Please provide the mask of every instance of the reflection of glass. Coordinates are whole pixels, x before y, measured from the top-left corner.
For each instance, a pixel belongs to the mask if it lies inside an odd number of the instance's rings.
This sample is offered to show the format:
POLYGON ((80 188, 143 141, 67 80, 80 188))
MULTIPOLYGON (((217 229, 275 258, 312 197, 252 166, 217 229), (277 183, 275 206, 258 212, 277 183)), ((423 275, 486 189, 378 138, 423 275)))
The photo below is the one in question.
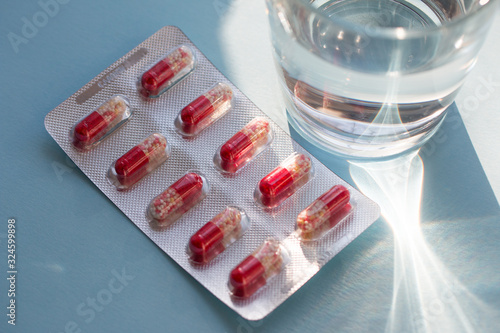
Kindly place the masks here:
POLYGON ((311 141, 324 149, 349 155, 373 157, 396 154, 421 144, 435 132, 445 115, 445 110, 453 101, 466 75, 473 65, 493 18, 498 0, 474 0, 332 0, 267 0, 276 60, 291 124, 311 141))
MULTIPOLYGON (((361 191, 380 205, 382 214, 392 229, 394 236, 394 270, 391 309, 388 316, 385 328, 385 333, 408 332, 486 332, 485 328, 496 322, 500 313, 477 296, 477 290, 470 290, 461 282, 471 266, 477 266, 461 256, 461 243, 454 239, 442 240, 440 250, 451 249, 447 246, 443 246, 445 242, 456 252, 457 260, 463 262, 462 276, 453 275, 453 264, 440 261, 439 255, 427 242, 422 231, 420 217, 421 203, 424 175, 424 164, 419 155, 415 152, 394 159, 381 162, 350 163, 350 175, 361 191)), ((468 273, 481 275, 481 272, 468 273)))

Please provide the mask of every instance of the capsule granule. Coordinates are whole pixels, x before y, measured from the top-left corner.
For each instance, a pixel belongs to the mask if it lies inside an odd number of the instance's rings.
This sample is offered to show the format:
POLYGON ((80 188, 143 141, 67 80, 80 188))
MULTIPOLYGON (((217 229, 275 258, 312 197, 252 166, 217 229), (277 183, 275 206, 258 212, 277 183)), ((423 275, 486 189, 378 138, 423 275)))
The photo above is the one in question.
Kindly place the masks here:
POLYGON ((267 208, 273 208, 278 206, 294 193, 312 177, 313 173, 312 163, 310 158, 303 154, 293 153, 278 166, 260 181, 255 190, 254 197, 257 202, 267 208))
POLYGON ((152 200, 148 208, 147 213, 148 219, 160 227, 166 227, 174 222, 203 199, 206 195, 209 189, 209 184, 204 176, 197 172, 188 172, 164 191, 152 200))
POLYGON ((244 211, 236 207, 229 206, 201 228, 190 238, 188 245, 187 251, 191 261, 199 264, 206 263, 212 260, 226 249, 230 245, 242 236, 243 233, 248 229, 249 225, 248 219, 244 211))
POLYGON ((214 160, 215 165, 222 171, 230 173, 234 173, 239 170, 260 153, 270 144, 273 138, 273 134, 268 121, 263 118, 255 118, 239 131, 224 144, 220 148, 215 155, 214 160))
POLYGON ((175 125, 180 134, 184 136, 194 136, 227 113, 232 108, 233 93, 231 88, 226 84, 222 83, 218 83, 205 93, 197 98, 181 110, 175 121, 175 125))
POLYGON ((297 230, 301 238, 305 240, 313 240, 319 238, 345 218, 352 210, 350 202, 350 194, 348 189, 341 185, 336 185, 323 194, 299 214, 297 218, 297 230))
POLYGON ((124 96, 116 95, 110 98, 95 110, 88 115, 75 125, 71 132, 71 140, 74 147, 80 150, 88 150, 99 143, 105 136, 114 130, 126 120, 130 118, 131 114, 128 101, 124 96))
POLYGON ((266 240, 263 244, 231 271, 229 279, 229 288, 233 296, 246 298, 249 297, 266 284, 269 279, 281 272, 285 262, 284 257, 286 254, 280 245, 279 241, 271 238, 266 240))
POLYGON ((195 61, 192 50, 188 46, 182 45, 170 53, 154 65, 141 76, 140 83, 140 91, 143 96, 153 98, 157 97, 183 78, 193 70, 195 65, 195 61))
POLYGON ((121 157, 117 159, 108 172, 108 178, 112 184, 116 186, 120 190, 129 188, 166 161, 170 154, 170 148, 165 137, 158 133, 154 133, 145 139, 139 144, 131 149, 121 157))

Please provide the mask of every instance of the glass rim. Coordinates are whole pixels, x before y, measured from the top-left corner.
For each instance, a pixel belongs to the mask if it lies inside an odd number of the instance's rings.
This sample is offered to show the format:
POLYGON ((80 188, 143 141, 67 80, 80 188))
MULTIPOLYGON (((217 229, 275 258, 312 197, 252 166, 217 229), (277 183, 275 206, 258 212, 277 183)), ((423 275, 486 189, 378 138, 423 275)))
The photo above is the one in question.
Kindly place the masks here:
MULTIPOLYGON (((410 30, 400 27, 372 27, 368 30, 365 26, 364 32, 371 37, 386 38, 401 40, 424 37, 430 34, 437 33, 444 30, 451 29, 463 24, 464 21, 468 21, 490 9, 497 10, 493 6, 498 4, 500 0, 489 0, 484 4, 481 7, 450 21, 446 21, 442 24, 438 26, 431 26, 421 30, 410 30)), ((345 27, 352 30, 358 30, 363 29, 362 25, 348 21, 342 18, 337 18, 335 23, 331 19, 316 7, 312 6, 312 0, 292 0, 307 8, 312 12, 336 25, 345 27)), ((274 0, 266 0, 271 2, 274 0)), ((497 13, 493 13, 494 16, 497 13)))

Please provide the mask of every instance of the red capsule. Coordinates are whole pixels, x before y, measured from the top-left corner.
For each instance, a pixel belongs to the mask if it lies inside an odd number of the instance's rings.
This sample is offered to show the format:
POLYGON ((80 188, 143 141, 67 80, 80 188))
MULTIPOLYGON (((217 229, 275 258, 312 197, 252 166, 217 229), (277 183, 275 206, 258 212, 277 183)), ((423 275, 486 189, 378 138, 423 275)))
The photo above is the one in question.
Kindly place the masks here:
POLYGON ((313 171, 311 161, 309 157, 303 154, 294 153, 284 161, 276 168, 259 182, 255 192, 255 197, 257 201, 265 207, 272 208, 279 206, 282 202, 292 195, 295 191, 306 183, 312 176, 313 171))
POLYGON ((248 228, 248 219, 245 212, 235 207, 227 207, 199 230, 190 238, 187 251, 192 262, 201 264, 209 262, 226 249, 231 244, 242 236, 242 235, 248 228))
POLYGON ((216 155, 215 161, 217 166, 224 171, 232 173, 236 172, 244 166, 253 158, 265 149, 271 142, 273 138, 271 129, 267 120, 260 118, 255 118, 239 131, 224 144, 216 155))
POLYGON ((172 85, 179 81, 182 77, 187 75, 194 67, 194 59, 193 54, 190 48, 183 45, 169 54, 157 63, 142 75, 140 82, 142 89, 141 93, 148 97, 157 97, 165 91, 172 85))
POLYGON ((130 117, 129 103, 125 98, 119 95, 117 95, 112 97, 104 103, 97 109, 91 113, 74 126, 71 136, 73 146, 78 149, 83 150, 88 150, 98 143, 104 136, 114 130, 116 126, 126 119, 130 117))
POLYGON ((170 149, 166 139, 160 134, 154 133, 141 142, 140 144, 134 147, 117 160, 110 168, 108 172, 108 177, 113 184, 119 189, 125 189, 133 185, 160 165, 167 159, 170 154, 170 149))
POLYGON ((208 183, 205 177, 200 174, 193 172, 189 172, 179 179, 163 192, 152 200, 148 209, 148 214, 149 218, 157 223, 161 227, 170 225, 174 222, 190 209, 193 207, 205 197, 208 191, 209 187, 208 183))
POLYGON ((79 123, 75 127, 74 132, 73 143, 75 147, 83 149, 86 144, 87 146, 89 142, 96 141, 105 134, 105 130, 109 124, 103 116, 96 111, 94 111, 85 118, 79 123))
POLYGON ((297 218, 297 228, 302 239, 307 240, 315 239, 320 237, 326 232, 335 226, 351 212, 352 208, 349 202, 350 200, 350 193, 348 189, 341 185, 336 185, 323 194, 299 214, 297 218))
POLYGON ((286 255, 280 246, 279 241, 272 239, 268 239, 255 251, 231 271, 229 279, 229 288, 233 296, 245 298, 249 297, 266 284, 269 279, 281 272, 284 265, 284 255, 286 255))
POLYGON ((185 136, 194 136, 220 118, 230 110, 232 106, 233 93, 231 89, 228 85, 222 83, 218 83, 204 94, 200 96, 192 102, 182 109, 175 121, 175 125, 180 133, 185 136))
POLYGON ((211 221, 206 224, 195 234, 190 238, 189 245, 190 259, 196 263, 207 263, 215 257, 226 249, 222 243, 224 235, 221 229, 211 221))

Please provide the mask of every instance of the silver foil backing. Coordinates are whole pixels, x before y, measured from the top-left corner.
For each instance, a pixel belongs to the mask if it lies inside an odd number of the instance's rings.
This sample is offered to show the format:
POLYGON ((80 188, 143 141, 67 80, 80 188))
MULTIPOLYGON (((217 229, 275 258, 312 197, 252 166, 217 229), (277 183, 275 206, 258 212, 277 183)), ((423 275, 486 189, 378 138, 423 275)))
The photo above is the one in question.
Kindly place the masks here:
POLYGON ((378 206, 336 175, 308 153, 223 76, 177 27, 167 26, 157 32, 97 76, 47 115, 44 127, 74 162, 103 193, 145 234, 184 269, 223 302, 243 317, 250 320, 259 320, 266 316, 310 279, 324 265, 377 219, 380 213, 378 206), (280 239, 290 254, 291 260, 281 273, 249 299, 243 300, 231 298, 227 284, 230 271, 257 248, 268 236, 280 239), (188 260, 186 246, 190 236, 228 205, 235 205, 244 209, 250 219, 251 227, 242 237, 206 266, 194 266, 188 260), (204 200, 167 229, 160 231, 152 230, 146 219, 145 211, 151 199, 166 189, 189 169, 200 170, 211 183, 210 192, 204 200), (106 180, 106 173, 111 163, 153 132, 163 133, 171 145, 172 154, 165 163, 129 190, 120 192, 106 180), (320 240, 312 242, 301 242, 294 234, 295 222, 298 214, 320 195, 336 184, 342 184, 350 190, 356 208, 349 217, 320 240), (259 181, 294 151, 308 154, 312 159, 316 172, 314 177, 279 207, 271 211, 264 211, 253 202, 253 191, 259 181), (268 119, 275 134, 274 143, 235 175, 221 175, 213 165, 213 155, 221 145, 257 115, 268 119), (68 134, 73 125, 111 96, 117 94, 126 95, 130 101, 133 112, 132 119, 92 150, 82 153, 72 147, 68 134), (234 92, 234 108, 226 115, 194 138, 184 139, 175 131, 174 120, 180 110, 218 81, 229 84, 234 92), (145 100, 138 94, 136 83, 141 74, 173 48, 182 44, 192 46, 197 60, 196 70, 157 99, 145 100))

